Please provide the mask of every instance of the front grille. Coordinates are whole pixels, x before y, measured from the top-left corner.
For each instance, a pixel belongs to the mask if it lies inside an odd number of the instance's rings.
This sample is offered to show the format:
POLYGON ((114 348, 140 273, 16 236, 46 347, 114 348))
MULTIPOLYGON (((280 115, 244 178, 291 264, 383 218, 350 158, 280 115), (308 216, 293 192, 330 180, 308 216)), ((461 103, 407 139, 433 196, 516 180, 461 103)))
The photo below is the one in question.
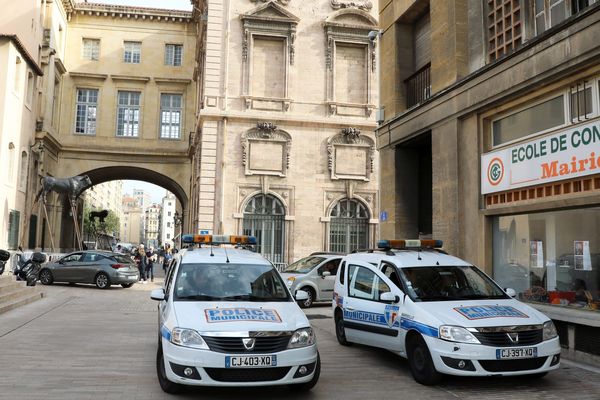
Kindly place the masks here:
POLYGON ((276 367, 274 368, 237 368, 233 369, 225 368, 205 368, 205 370, 212 380, 222 382, 255 382, 276 381, 284 378, 291 368, 292 367, 276 367))
POLYGON ((538 344, 543 341, 543 329, 538 330, 516 331, 509 332, 512 334, 518 334, 518 341, 514 341, 510 339, 507 332, 471 332, 482 344, 495 347, 528 346, 538 344))
POLYGON ((524 371, 537 369, 541 367, 546 361, 548 357, 539 357, 537 358, 524 359, 512 360, 477 360, 480 364, 486 371, 491 372, 503 372, 524 371))
POLYGON ((246 350, 242 342, 242 337, 224 337, 202 336, 212 351, 223 353, 229 353, 233 354, 238 353, 274 353, 282 351, 287 348, 291 336, 273 336, 255 337, 256 342, 253 350, 251 351, 246 350))

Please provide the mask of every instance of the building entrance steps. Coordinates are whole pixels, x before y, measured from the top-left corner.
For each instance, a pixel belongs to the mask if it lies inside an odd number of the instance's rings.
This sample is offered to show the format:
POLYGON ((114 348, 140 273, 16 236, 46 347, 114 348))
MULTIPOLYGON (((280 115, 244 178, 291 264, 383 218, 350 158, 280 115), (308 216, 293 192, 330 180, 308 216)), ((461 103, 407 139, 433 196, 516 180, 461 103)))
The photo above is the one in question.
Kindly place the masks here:
POLYGON ((10 310, 43 298, 43 293, 39 287, 30 287, 26 286, 26 282, 16 280, 14 276, 6 275, 2 275, 0 278, 0 314, 10 310))

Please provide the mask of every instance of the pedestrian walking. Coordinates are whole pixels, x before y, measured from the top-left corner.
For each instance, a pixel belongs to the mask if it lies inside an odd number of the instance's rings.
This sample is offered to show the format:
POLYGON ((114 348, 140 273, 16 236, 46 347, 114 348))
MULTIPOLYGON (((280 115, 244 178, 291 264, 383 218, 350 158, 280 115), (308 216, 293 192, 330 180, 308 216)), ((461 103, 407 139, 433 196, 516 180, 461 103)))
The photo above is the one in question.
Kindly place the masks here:
POLYGON ((138 268, 140 275, 140 281, 142 284, 146 284, 147 278, 145 273, 146 271, 147 262, 146 258, 146 253, 144 249, 144 244, 139 245, 137 253, 135 257, 136 263, 138 264, 138 268))
POLYGON ((172 256, 171 249, 169 244, 166 244, 164 253, 163 262, 163 270, 166 274, 166 271, 172 258, 172 256))
POLYGON ((154 280, 153 272, 154 264, 155 263, 157 259, 157 255, 154 251, 154 247, 150 247, 148 251, 146 254, 147 265, 146 266, 146 279, 150 278, 151 282, 155 281, 154 280))

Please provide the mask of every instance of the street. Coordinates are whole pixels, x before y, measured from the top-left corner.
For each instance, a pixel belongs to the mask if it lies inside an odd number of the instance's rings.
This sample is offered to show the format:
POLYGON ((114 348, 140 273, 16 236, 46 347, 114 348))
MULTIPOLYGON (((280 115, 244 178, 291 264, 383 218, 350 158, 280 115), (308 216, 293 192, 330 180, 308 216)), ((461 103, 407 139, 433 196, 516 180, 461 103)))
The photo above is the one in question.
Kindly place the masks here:
POLYGON ((342 347, 336 341, 329 304, 308 309, 307 314, 317 334, 322 364, 321 380, 309 394, 296 394, 283 387, 243 389, 191 389, 179 396, 171 396, 162 391, 156 378, 155 363, 157 326, 156 303, 149 298, 149 292, 163 282, 158 278, 154 284, 136 285, 128 290, 115 285, 108 290, 100 290, 90 285, 71 286, 60 284, 44 287, 46 294, 44 299, 0 315, 0 399, 156 399, 175 398, 246 399, 359 399, 382 398, 417 399, 500 399, 507 400, 528 399, 600 399, 600 375, 591 369, 584 369, 564 361, 561 368, 538 381, 528 382, 527 378, 502 378, 470 379, 447 377, 440 386, 424 387, 413 380, 406 361, 390 353, 362 346, 342 347))

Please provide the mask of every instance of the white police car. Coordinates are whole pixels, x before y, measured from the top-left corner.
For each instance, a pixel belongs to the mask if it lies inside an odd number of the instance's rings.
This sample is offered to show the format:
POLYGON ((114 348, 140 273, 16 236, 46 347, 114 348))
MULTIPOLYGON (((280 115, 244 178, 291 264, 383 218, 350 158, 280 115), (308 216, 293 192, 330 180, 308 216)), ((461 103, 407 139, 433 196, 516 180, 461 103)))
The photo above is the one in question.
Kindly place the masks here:
MULTIPOLYGON (((184 385, 207 386, 243 386, 288 385, 299 391, 312 388, 319 379, 320 364, 315 335, 307 319, 286 287, 278 272, 268 260, 240 245, 256 244, 253 237, 235 236, 183 235, 183 241, 189 243, 204 243, 201 248, 183 250, 177 254, 166 275, 164 288, 155 290, 151 294, 152 299, 160 301, 157 361, 157 376, 162 389, 168 393, 177 393, 184 385), (238 244, 238 247, 217 247, 216 243, 238 244)), ((299 291, 296 300, 304 300, 307 294, 299 291)))
POLYGON ((468 376, 517 375, 529 374, 533 377, 540 377, 549 371, 559 367, 561 352, 556 328, 549 318, 531 307, 512 298, 515 293, 512 289, 504 290, 473 265, 437 249, 442 247, 441 241, 417 241, 392 240, 379 242, 380 250, 355 253, 346 256, 339 267, 334 290, 333 309, 337 340, 344 345, 354 342, 386 349, 407 358, 414 380, 427 385, 436 384, 444 374, 468 376))

